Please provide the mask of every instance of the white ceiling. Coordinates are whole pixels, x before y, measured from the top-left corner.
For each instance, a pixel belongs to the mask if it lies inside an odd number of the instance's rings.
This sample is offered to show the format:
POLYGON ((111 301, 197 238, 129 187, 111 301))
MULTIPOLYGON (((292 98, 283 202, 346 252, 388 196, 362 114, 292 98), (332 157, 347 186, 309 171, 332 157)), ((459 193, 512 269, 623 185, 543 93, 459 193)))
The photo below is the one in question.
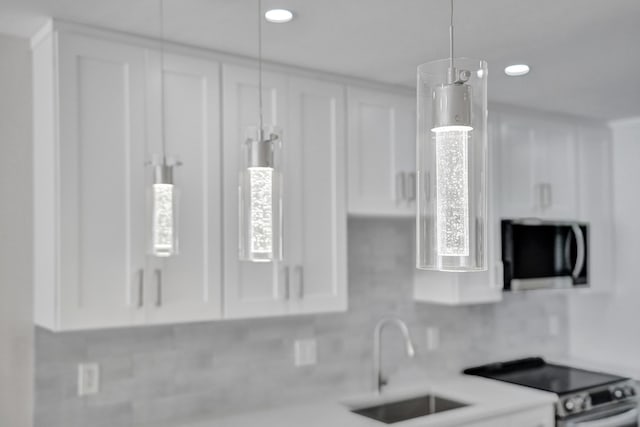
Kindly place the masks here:
MULTIPOLYGON (((640 115, 640 0, 456 0, 456 55, 487 59, 490 68, 489 97, 494 101, 604 119, 616 119, 640 115), (502 72, 504 65, 527 62, 533 71, 526 77, 508 78, 502 72)), ((448 56, 448 0, 263 0, 264 8, 279 6, 290 8, 296 15, 294 22, 284 25, 264 23, 264 55, 269 60, 396 84, 415 86, 415 69, 418 64, 448 56)), ((0 32, 26 37, 34 33, 49 16, 156 37, 159 33, 158 0, 0 0, 0 32)), ((166 36, 170 40, 251 56, 256 56, 256 0, 165 0, 166 36)))

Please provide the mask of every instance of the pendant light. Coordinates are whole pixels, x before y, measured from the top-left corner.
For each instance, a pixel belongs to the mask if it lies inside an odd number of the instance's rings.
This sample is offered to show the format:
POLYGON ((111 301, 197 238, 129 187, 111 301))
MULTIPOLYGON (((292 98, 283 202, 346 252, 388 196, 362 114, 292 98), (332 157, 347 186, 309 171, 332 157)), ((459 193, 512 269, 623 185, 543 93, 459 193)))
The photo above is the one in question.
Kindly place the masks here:
POLYGON ((263 116, 263 83, 262 60, 262 0, 258 0, 258 107, 259 111, 258 126, 248 127, 242 147, 242 160, 240 174, 240 182, 239 213, 240 217, 239 250, 239 260, 254 262, 267 262, 280 260, 282 256, 282 178, 280 170, 280 156, 282 145, 281 131, 273 126, 265 126, 263 116))
POLYGON ((177 161, 167 158, 166 149, 166 115, 164 73, 164 0, 159 0, 161 49, 160 54, 160 91, 161 113, 161 155, 154 155, 151 164, 153 171, 153 182, 151 186, 149 199, 151 216, 150 249, 151 254, 158 257, 170 257, 178 254, 178 198, 179 194, 174 184, 174 168, 181 164, 177 161))
POLYGON ((417 268, 442 271, 481 271, 487 269, 487 96, 487 65, 485 61, 466 58, 454 58, 453 0, 450 0, 450 58, 419 65, 417 72, 418 126, 417 133, 417 167, 418 181, 416 253, 417 268))

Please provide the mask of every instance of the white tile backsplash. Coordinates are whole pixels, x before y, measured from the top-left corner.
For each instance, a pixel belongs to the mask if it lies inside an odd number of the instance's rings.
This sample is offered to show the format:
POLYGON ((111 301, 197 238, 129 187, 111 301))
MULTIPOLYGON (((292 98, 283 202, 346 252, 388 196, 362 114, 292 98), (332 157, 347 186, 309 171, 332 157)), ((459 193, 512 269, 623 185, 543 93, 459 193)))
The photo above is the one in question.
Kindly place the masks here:
POLYGON ((384 332, 383 365, 387 373, 402 365, 438 372, 456 372, 466 366, 525 355, 564 356, 567 352, 566 296, 548 293, 507 295, 502 303, 462 307, 449 307, 415 303, 411 299, 413 259, 413 221, 402 219, 358 219, 349 219, 349 311, 345 313, 268 319, 227 321, 182 325, 54 334, 38 328, 36 336, 36 427, 147 427, 178 426, 183 422, 334 396, 338 397, 368 389, 371 380, 373 331, 376 321, 383 315, 396 315, 408 322, 418 354, 414 360, 406 361, 397 332, 391 328, 384 332), (101 370, 100 394, 79 398, 75 392, 77 365, 87 361, 99 363, 101 370), (314 338, 317 342, 317 365, 295 367, 293 351, 295 340, 314 338), (427 326, 439 328, 439 349, 426 352, 427 326), (557 316, 558 335, 549 335, 549 316, 557 316))

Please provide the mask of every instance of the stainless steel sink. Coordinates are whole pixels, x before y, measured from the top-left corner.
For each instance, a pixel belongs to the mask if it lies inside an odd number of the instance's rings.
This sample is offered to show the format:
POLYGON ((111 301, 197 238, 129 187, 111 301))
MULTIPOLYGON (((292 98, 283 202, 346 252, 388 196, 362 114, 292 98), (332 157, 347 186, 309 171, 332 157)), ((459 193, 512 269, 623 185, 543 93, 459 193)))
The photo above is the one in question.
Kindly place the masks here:
POLYGON ((388 424, 451 410, 468 406, 467 404, 462 403, 443 398, 435 395, 428 394, 403 400, 390 402, 360 409, 353 409, 351 412, 388 424))

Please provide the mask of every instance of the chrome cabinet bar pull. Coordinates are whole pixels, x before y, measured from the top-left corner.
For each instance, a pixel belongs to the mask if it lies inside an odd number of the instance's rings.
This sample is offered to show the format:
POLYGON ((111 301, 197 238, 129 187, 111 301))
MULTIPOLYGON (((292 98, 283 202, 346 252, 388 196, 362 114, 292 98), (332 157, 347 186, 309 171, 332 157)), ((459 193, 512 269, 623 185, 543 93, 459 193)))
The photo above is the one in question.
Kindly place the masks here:
POLYGON ((157 291, 156 298, 156 305, 157 307, 161 307, 163 303, 163 290, 162 275, 162 271, 161 269, 157 269, 153 272, 155 273, 157 291))
POLYGON ((285 286, 284 292, 285 292, 284 296, 285 300, 289 300, 290 298, 290 270, 288 266, 284 266, 284 281, 285 279, 284 288, 285 286))
POLYGON ((299 293, 298 294, 299 299, 303 299, 305 291, 304 286, 304 273, 303 266, 299 265, 297 267, 296 265, 296 270, 298 277, 298 281, 299 286, 298 289, 299 293))
POLYGON ((423 191, 425 195, 425 198, 428 202, 431 198, 431 182, 430 175, 431 174, 427 173, 424 177, 424 187, 423 191))
POLYGON ((397 172, 396 175, 396 196, 395 194, 396 204, 406 200, 406 178, 404 172, 397 172))
POLYGON ((534 192, 536 199, 534 208, 541 211, 544 210, 544 184, 540 183, 538 183, 534 185, 534 192))
POLYGON ((139 269, 138 272, 138 308, 142 308, 144 305, 144 269, 139 269))
POLYGON ((544 184, 540 184, 541 198, 541 206, 542 210, 545 210, 551 207, 552 203, 552 187, 550 183, 542 183, 544 184))
POLYGON ((413 203, 416 199, 417 193, 417 185, 416 172, 412 172, 408 173, 408 185, 409 189, 408 194, 408 201, 413 203))

